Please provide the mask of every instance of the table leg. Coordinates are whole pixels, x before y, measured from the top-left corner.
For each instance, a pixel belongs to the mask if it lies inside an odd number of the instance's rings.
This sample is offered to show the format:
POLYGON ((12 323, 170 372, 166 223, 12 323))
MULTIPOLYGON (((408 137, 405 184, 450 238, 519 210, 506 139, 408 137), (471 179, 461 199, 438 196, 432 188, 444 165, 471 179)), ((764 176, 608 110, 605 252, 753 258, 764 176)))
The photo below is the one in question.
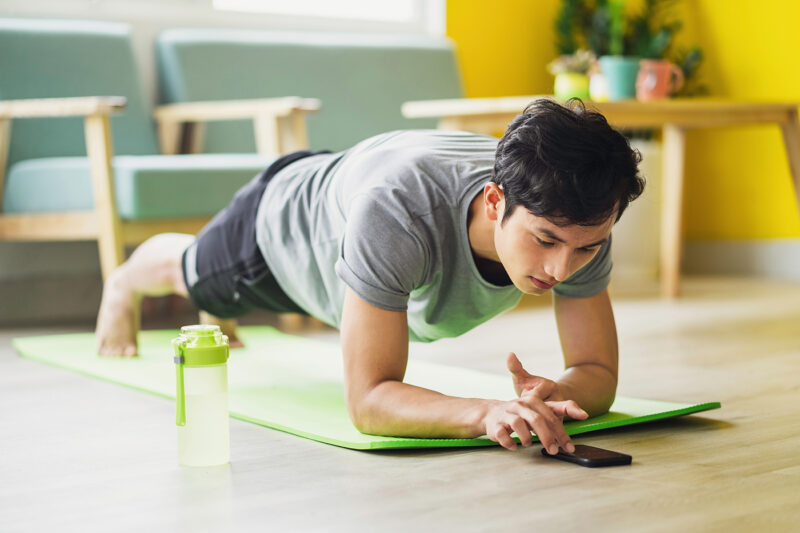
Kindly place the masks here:
POLYGON ((797 111, 790 113, 789 120, 781 125, 791 174, 793 181, 798 207, 800 210, 800 124, 797 111))
POLYGON ((661 293, 663 297, 674 298, 678 296, 679 290, 681 257, 682 253, 682 215, 686 136, 685 130, 677 126, 667 124, 663 128, 663 160, 662 164, 663 174, 661 228, 661 293))

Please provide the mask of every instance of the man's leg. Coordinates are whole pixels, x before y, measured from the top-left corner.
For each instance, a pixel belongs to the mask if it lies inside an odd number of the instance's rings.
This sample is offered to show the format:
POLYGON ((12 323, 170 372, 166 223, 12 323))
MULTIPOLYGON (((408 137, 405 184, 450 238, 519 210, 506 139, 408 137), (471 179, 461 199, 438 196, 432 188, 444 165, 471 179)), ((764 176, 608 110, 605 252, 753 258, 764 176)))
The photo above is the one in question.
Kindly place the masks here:
POLYGON ((96 329, 97 348, 100 355, 109 356, 133 356, 137 354, 137 346, 136 337, 139 327, 140 301, 142 296, 161 296, 169 294, 177 294, 188 298, 188 293, 184 282, 181 263, 183 251, 194 241, 194 235, 169 233, 154 236, 138 247, 127 261, 114 270, 105 283, 96 329))

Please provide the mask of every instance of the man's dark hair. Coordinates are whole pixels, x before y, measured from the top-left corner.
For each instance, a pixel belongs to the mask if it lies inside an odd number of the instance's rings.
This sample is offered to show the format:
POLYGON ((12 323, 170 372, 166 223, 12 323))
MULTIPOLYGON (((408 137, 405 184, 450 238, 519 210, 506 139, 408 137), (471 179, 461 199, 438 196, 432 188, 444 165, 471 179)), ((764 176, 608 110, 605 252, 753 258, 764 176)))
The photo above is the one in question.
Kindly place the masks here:
POLYGON ((511 122, 498 145, 494 164, 493 181, 503 188, 505 203, 504 223, 518 206, 523 206, 534 215, 543 217, 559 225, 574 224, 589 226, 600 224, 617 210, 617 221, 630 202, 643 192, 645 181, 638 174, 638 164, 641 160, 641 154, 631 147, 627 139, 612 128, 600 113, 588 111, 580 99, 570 99, 565 105, 546 99, 540 99, 533 102, 511 122))

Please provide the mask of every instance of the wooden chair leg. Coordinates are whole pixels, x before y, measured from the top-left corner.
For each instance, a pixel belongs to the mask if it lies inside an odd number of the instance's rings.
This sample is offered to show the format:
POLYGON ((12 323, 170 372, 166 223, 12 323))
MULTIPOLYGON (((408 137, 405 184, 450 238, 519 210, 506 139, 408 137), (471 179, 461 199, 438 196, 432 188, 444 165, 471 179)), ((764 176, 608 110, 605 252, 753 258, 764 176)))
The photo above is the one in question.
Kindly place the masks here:
POLYGON ((281 154, 280 137, 280 131, 278 119, 273 115, 267 114, 259 116, 254 119, 254 133, 257 153, 263 155, 276 155, 281 154))
POLYGON ((287 117, 278 117, 279 147, 282 153, 288 153, 308 148, 308 142, 305 113, 301 111, 293 111, 287 117))
POLYGON ((164 120, 160 120, 158 123, 158 136, 160 152, 164 155, 174 155, 179 153, 181 141, 181 123, 164 120))
POLYGON ((0 119, 0 208, 1 210, 4 188, 5 172, 10 141, 11 119, 0 119))
POLYGON ((308 141, 305 111, 294 111, 286 116, 277 116, 270 114, 264 114, 254 118, 254 130, 257 153, 264 155, 284 154, 308 148, 308 141))
POLYGON ((124 249, 120 221, 117 211, 113 180, 112 164, 113 148, 111 137, 110 120, 107 115, 90 115, 85 118, 85 128, 86 144, 93 187, 95 211, 98 223, 98 243, 102 274, 104 281, 115 268, 121 264, 124 258, 124 249))

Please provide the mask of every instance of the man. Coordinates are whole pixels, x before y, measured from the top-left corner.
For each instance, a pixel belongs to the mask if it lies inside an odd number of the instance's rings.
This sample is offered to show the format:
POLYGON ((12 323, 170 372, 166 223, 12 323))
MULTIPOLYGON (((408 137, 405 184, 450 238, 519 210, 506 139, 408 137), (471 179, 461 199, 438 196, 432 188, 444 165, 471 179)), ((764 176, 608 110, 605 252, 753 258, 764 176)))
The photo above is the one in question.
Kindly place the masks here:
POLYGON ((340 329, 344 361, 346 401, 351 419, 360 431, 372 434, 418 437, 467 438, 485 435, 509 449, 515 449, 514 431, 523 446, 531 445, 533 431, 550 453, 575 450, 561 423, 565 417, 581 419, 607 411, 614 399, 617 381, 617 335, 608 293, 611 229, 630 201, 642 193, 644 182, 638 175, 639 154, 599 114, 587 111, 579 100, 563 106, 541 98, 514 119, 501 140, 462 132, 430 131, 396 131, 370 138, 341 153, 296 153, 280 160, 238 192, 232 203, 196 236, 169 234, 148 239, 107 281, 96 328, 100 355, 136 355, 137 296, 176 293, 189 297, 202 310, 220 319, 233 319, 256 307, 310 314, 340 329), (519 398, 511 401, 452 397, 404 383, 409 340, 428 341, 460 334, 516 305, 523 293, 542 294, 552 289, 566 370, 556 382, 527 373, 513 352, 506 359, 519 398))

